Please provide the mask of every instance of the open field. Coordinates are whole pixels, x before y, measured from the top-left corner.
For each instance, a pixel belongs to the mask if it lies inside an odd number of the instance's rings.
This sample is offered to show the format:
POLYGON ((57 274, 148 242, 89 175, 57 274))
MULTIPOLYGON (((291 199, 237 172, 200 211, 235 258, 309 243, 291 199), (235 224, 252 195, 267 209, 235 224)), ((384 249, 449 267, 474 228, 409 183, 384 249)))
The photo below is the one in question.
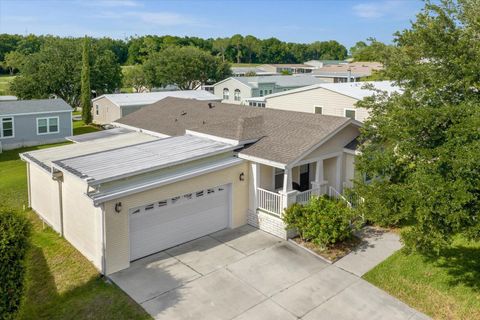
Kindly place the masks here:
POLYGON ((9 89, 9 85, 11 81, 16 77, 14 76, 4 75, 0 75, 0 95, 8 95, 10 94, 9 89))

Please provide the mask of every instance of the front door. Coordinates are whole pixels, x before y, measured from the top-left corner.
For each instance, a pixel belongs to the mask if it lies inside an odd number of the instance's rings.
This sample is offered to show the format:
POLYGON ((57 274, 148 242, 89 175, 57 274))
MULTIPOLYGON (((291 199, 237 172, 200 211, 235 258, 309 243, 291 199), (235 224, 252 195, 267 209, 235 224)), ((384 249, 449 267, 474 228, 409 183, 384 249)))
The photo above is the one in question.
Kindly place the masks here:
POLYGON ((310 168, 309 164, 305 164, 305 165, 300 166, 300 191, 305 191, 309 189, 310 189, 310 168))

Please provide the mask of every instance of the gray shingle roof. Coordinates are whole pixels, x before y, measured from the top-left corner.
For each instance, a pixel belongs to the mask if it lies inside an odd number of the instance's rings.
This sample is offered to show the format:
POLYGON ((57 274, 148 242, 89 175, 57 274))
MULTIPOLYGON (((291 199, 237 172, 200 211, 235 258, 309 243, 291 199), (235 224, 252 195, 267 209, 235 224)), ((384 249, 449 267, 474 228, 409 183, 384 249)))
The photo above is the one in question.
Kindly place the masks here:
POLYGON ((168 98, 121 118, 117 122, 123 124, 172 136, 184 135, 186 129, 231 139, 244 140, 255 138, 260 140, 244 148, 240 153, 280 163, 285 165, 295 160, 301 154, 317 144, 331 133, 350 122, 350 118, 287 111, 252 107, 232 104, 213 103, 211 108, 208 102, 188 99, 168 98))
POLYGON ((72 107, 68 104, 62 99, 40 99, 38 100, 29 100, 7 101, 0 101, 0 115, 9 115, 27 113, 36 113, 55 112, 72 111, 72 107))

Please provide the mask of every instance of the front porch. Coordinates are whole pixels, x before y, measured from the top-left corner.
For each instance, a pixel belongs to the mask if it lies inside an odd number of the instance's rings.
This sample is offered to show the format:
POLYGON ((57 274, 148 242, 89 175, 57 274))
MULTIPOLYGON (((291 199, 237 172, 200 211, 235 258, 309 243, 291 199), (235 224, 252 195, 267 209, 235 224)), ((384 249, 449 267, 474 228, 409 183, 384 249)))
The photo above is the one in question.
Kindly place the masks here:
POLYGON ((299 162, 292 166, 283 169, 276 166, 257 163, 251 163, 252 192, 252 200, 248 223, 282 238, 290 237, 284 226, 282 218, 284 210, 294 203, 306 203, 314 196, 320 196, 326 194, 333 198, 341 199, 350 205, 342 194, 344 187, 350 187, 353 176, 353 155, 343 152, 339 152, 312 159, 307 159, 299 162))

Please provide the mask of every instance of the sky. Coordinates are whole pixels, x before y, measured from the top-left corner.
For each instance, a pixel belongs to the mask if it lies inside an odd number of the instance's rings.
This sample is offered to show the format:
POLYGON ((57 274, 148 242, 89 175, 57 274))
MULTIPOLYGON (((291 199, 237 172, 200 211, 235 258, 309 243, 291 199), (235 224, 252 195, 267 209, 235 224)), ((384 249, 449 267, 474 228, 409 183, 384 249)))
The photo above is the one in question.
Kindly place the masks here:
POLYGON ((31 0, 0 0, 0 33, 19 34, 49 34, 63 36, 82 36, 87 35, 95 37, 107 36, 122 39, 130 36, 150 34, 162 35, 193 36, 212 38, 230 36, 234 34, 251 35, 261 38, 275 37, 283 41, 302 43, 310 43, 316 41, 337 40, 348 48, 352 46, 358 41, 372 37, 389 44, 393 39, 393 33, 409 27, 416 14, 424 5, 420 0, 359 0, 355 1, 343 0, 332 1, 312 0, 258 0, 254 1, 226 0, 222 1, 182 0, 64 0, 51 1, 31 0))

